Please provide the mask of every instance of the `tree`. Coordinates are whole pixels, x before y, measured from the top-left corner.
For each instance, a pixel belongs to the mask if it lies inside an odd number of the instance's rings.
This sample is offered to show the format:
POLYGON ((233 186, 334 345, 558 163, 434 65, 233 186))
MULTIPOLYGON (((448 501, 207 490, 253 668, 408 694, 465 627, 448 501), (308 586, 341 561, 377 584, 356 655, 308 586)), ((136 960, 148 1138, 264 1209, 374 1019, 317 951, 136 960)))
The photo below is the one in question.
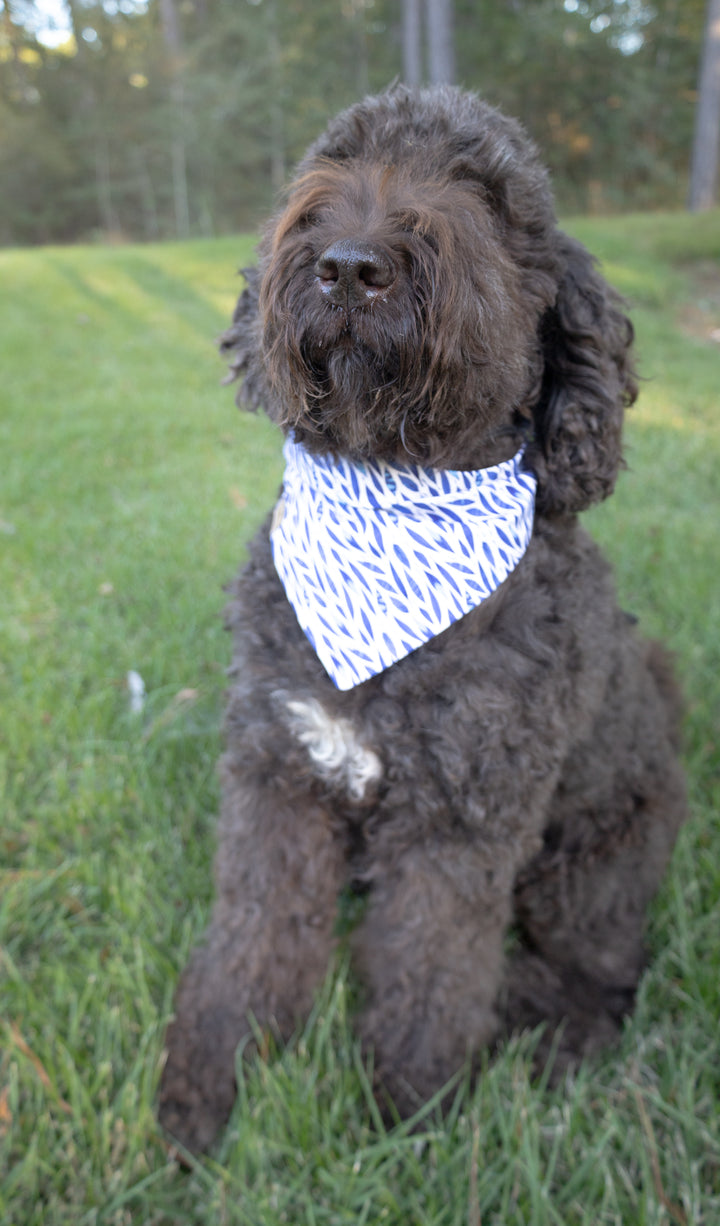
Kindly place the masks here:
POLYGON ((88 17, 76 0, 65 0, 74 36, 81 81, 78 109, 81 125, 91 137, 93 152, 98 211, 103 232, 107 235, 117 232, 120 228, 113 198, 107 128, 104 123, 104 115, 95 52, 87 41, 87 33, 91 28, 88 17))
POLYGON ((171 129, 170 139, 175 223, 177 233, 181 238, 190 234, 190 214, 185 136, 185 95, 180 22, 175 0, 159 0, 160 21, 165 47, 170 86, 169 90, 171 107, 170 123, 171 129))
POLYGON ((455 62, 453 32, 453 0, 427 0, 427 34, 429 79, 432 84, 452 83, 455 79, 455 62))
POLYGON ((420 0, 403 0, 402 17, 403 79, 408 86, 420 86, 422 79, 422 41, 421 8, 420 0))
MULTIPOLYGON (((452 83, 455 79, 455 64, 453 18, 453 0, 424 0, 424 27, 428 78, 431 84, 452 83)), ((423 7, 420 0, 402 0, 402 30, 403 78, 406 84, 413 86, 421 85, 423 78, 423 7)))
POLYGON ((689 195, 689 207, 692 212, 711 208, 715 204, 720 150, 720 0, 708 0, 706 21, 700 69, 689 195))
MULTIPOLYGON (((684 203, 694 118, 704 113, 696 89, 705 18, 717 0, 505 0, 301 0, 61 0, 73 19, 74 37, 42 41, 43 11, 35 0, 0 0, 0 244, 68 241, 109 233, 147 239, 227 232, 254 226, 266 214, 273 192, 329 117, 367 91, 380 89, 400 73, 409 84, 457 78, 524 123, 551 169, 561 211, 677 207, 684 203)), ((700 141, 700 166, 708 173, 713 139, 700 141)), ((707 112, 718 121, 718 102, 707 112)))

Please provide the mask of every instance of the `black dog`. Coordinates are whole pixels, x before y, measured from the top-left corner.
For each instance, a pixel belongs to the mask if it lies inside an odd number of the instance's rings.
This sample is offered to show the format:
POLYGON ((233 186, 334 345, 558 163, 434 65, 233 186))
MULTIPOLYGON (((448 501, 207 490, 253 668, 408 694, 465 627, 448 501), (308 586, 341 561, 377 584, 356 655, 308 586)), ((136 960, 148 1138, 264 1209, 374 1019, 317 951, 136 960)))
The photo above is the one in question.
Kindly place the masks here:
POLYGON ((286 1036, 306 1013, 332 954, 338 893, 348 881, 364 883, 369 903, 352 941, 365 996, 358 1029, 373 1051, 379 1083, 404 1113, 441 1087, 462 1062, 508 1027, 563 1022, 558 1067, 610 1040, 631 1003, 643 964, 642 925, 685 813, 684 786, 677 760, 678 697, 662 649, 640 640, 616 601, 609 569, 575 515, 611 493, 621 461, 622 412, 637 394, 629 357, 632 327, 583 247, 557 230, 547 177, 521 128, 472 96, 450 89, 414 92, 399 87, 340 114, 302 160, 283 209, 271 220, 224 344, 249 407, 261 405, 289 437, 284 495, 274 522, 257 535, 228 612, 234 636, 215 908, 206 938, 182 977, 161 1091, 161 1117, 169 1131, 193 1149, 207 1146, 233 1106, 236 1046, 249 1032, 248 1014, 286 1036), (511 924, 520 937, 507 955, 502 942, 511 924))

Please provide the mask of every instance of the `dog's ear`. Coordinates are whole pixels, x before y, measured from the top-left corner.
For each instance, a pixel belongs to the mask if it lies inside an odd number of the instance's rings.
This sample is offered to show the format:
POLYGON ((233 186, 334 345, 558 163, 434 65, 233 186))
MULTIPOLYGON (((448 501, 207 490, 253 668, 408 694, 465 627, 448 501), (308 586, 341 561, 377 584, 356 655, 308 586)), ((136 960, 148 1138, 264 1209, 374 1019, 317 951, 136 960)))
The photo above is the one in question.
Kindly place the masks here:
POLYGON ((557 252, 561 270, 556 301, 542 318, 540 338, 542 348, 543 372, 541 392, 533 411, 535 435, 526 455, 538 478, 538 507, 546 513, 577 512, 610 495, 622 463, 621 438, 624 409, 635 401, 637 389, 629 353, 633 338, 633 326, 623 312, 621 300, 597 272, 593 258, 579 242, 557 232, 557 252))
POLYGON ((237 379, 243 378, 236 396, 237 404, 253 411, 267 404, 267 387, 261 360, 261 346, 262 326, 259 314, 259 273, 255 267, 241 270, 247 283, 238 300, 234 311, 232 325, 219 339, 220 352, 229 359, 229 373, 224 382, 229 383, 237 379))

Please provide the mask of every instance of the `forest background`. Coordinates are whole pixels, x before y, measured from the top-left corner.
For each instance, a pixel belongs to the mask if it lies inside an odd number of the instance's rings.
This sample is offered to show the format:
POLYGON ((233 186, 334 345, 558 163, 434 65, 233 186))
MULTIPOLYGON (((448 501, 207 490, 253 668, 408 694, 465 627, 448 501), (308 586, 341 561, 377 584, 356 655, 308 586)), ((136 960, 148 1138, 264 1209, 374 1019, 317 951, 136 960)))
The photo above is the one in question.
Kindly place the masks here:
MULTIPOLYGON (((421 13, 415 0, 114 0, 0 0, 0 245, 94 240, 153 239, 223 234, 254 227, 296 159, 334 111, 400 77, 429 75, 411 24, 421 13)), ((705 19, 714 0, 584 0, 455 0, 450 70, 456 80, 523 121, 552 171, 561 212, 596 212, 682 207, 686 203, 705 19)), ((442 8, 448 20, 449 0, 422 7, 429 19, 442 8)), ((441 40, 430 31, 429 52, 441 50, 441 40)))

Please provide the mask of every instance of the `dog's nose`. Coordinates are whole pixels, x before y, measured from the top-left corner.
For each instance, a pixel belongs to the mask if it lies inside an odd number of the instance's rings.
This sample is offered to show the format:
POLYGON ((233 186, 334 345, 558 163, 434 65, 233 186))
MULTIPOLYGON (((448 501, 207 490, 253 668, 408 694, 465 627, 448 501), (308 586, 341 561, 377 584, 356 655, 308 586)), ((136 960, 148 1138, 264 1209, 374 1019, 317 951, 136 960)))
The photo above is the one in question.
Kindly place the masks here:
POLYGON ((317 260, 314 271, 324 296, 334 304, 351 309, 366 305, 389 289, 396 277, 396 268, 384 250, 375 244, 353 239, 343 239, 332 244, 317 260))

